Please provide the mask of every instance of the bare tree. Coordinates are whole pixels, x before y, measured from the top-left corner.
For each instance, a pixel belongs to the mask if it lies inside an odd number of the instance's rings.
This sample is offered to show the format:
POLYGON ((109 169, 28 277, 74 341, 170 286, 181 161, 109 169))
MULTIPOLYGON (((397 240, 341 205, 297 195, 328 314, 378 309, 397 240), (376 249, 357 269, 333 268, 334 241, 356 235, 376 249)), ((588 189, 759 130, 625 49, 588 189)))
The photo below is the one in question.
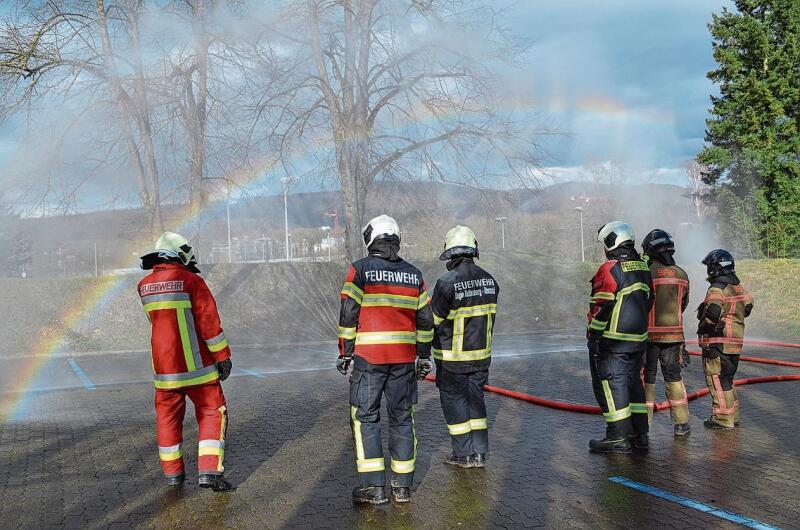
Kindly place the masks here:
POLYGON ((264 136, 279 153, 286 172, 298 172, 298 167, 310 174, 335 176, 342 190, 348 257, 361 256, 360 228, 366 219, 366 199, 376 182, 434 180, 478 187, 490 184, 529 186, 536 184, 535 172, 545 154, 539 143, 543 134, 554 133, 551 128, 537 126, 530 113, 520 113, 504 100, 497 73, 502 65, 513 64, 523 56, 527 48, 499 23, 500 14, 483 2, 464 0, 299 0, 291 1, 267 32, 270 38, 256 42, 256 61, 270 78, 252 88, 258 99, 252 134, 264 136))
POLYGON ((703 181, 706 172, 703 167, 695 159, 687 162, 682 166, 687 179, 689 187, 689 192, 688 196, 694 205, 696 216, 701 219, 708 211, 709 205, 707 201, 709 193, 714 189, 703 181))
POLYGON ((69 99, 82 97, 87 107, 107 107, 118 123, 118 130, 132 166, 139 197, 149 216, 151 233, 163 229, 160 208, 160 189, 149 103, 143 70, 138 23, 143 2, 135 0, 121 0, 107 5, 103 0, 89 1, 26 2, 11 16, 5 19, 0 34, 0 83, 6 112, 12 112, 29 107, 35 98, 69 99), (125 41, 120 47, 125 51, 119 53, 113 37, 125 41))

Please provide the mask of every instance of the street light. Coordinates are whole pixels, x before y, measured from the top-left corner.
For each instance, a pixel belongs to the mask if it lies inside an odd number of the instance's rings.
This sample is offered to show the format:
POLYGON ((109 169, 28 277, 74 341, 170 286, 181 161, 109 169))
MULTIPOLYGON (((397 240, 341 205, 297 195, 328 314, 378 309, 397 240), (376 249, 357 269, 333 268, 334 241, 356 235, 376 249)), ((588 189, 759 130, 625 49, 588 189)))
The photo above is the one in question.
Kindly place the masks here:
POLYGON ((505 242, 504 227, 504 223, 507 219, 507 217, 503 216, 501 217, 497 217, 495 220, 501 223, 501 233, 502 249, 505 250, 505 242))
POLYGON ((580 242, 581 254, 582 262, 585 262, 584 234, 583 215, 584 208, 579 206, 574 208, 575 210, 579 212, 580 218, 580 242))
POLYGON ((319 228, 324 232, 325 236, 324 240, 328 250, 328 262, 332 261, 331 260, 331 252, 332 240, 330 237, 331 227, 326 225, 319 228))
POLYGON ((282 177, 281 180, 284 186, 285 232, 286 258, 287 262, 291 260, 291 257, 289 241, 288 209, 288 191, 289 187, 296 179, 295 177, 290 175, 291 176, 282 177))

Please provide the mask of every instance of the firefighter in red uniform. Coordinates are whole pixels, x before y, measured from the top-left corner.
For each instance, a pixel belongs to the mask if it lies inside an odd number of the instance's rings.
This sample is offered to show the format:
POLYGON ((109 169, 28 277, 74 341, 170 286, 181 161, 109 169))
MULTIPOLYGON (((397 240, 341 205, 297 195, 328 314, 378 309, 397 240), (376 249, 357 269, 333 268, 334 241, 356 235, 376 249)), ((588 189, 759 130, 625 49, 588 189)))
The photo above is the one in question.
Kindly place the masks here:
POLYGON ((598 232, 598 241, 603 244, 608 261, 600 267, 593 279, 587 335, 593 389, 606 421, 606 435, 602 440, 590 439, 590 451, 603 453, 630 453, 632 448, 645 451, 649 448, 647 411, 641 373, 642 362, 648 336, 648 315, 653 304, 653 289, 650 271, 635 249, 633 230, 627 222, 614 221, 603 226, 598 232))
POLYGON ((665 383, 666 394, 669 401, 675 436, 684 436, 690 433, 688 402, 686 390, 682 377, 682 368, 689 364, 690 357, 685 347, 683 324, 683 314, 689 302, 689 279, 687 273, 675 263, 673 256, 675 249, 671 235, 662 229, 655 229, 646 235, 641 246, 647 257, 655 291, 655 301, 649 316, 648 339, 644 374, 645 390, 648 412, 648 420, 651 421, 656 397, 656 379, 659 362, 665 383))
POLYGON ((703 356, 703 367, 707 385, 712 399, 712 416, 704 421, 704 426, 711 429, 733 429, 739 422, 739 403, 737 391, 733 383, 744 341, 745 321, 753 309, 753 298, 743 286, 735 272, 735 265, 733 255, 725 249, 712 250, 701 262, 707 266, 707 279, 710 284, 704 301, 698 308, 698 334, 703 356))
POLYGON ((409 502, 415 466, 417 445, 414 422, 414 410, 417 400, 417 381, 433 370, 430 355, 433 332, 433 320, 428 293, 420 271, 398 256, 400 244, 399 227, 393 218, 382 215, 371 220, 362 233, 369 255, 350 265, 341 294, 341 308, 339 322, 339 356, 336 368, 345 376, 351 363, 353 368, 350 380, 350 417, 355 443, 356 463, 360 485, 353 490, 353 502, 381 504, 389 501, 385 489, 385 462, 381 439, 380 414, 382 394, 386 397, 387 405, 392 478, 392 493, 396 502, 409 502))
POLYGON ((199 276, 193 249, 185 238, 175 233, 165 232, 157 241, 154 252, 142 257, 142 269, 153 271, 139 282, 138 292, 152 327, 151 343, 154 377, 158 448, 162 468, 170 485, 177 486, 184 482, 185 472, 182 451, 182 430, 187 396, 193 402, 199 429, 198 469, 200 486, 219 492, 234 489, 223 475, 223 461, 227 420, 226 402, 220 384, 231 372, 230 350, 222 329, 214 298, 203 279, 199 276))

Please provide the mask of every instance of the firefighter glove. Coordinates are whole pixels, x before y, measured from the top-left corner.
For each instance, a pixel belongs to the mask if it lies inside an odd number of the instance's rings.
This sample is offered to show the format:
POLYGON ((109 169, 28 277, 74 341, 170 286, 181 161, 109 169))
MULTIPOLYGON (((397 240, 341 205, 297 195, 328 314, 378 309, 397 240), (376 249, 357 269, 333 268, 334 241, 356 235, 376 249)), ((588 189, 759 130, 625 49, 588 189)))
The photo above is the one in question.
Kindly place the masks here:
POLYGON ((352 361, 353 357, 352 355, 348 356, 344 356, 337 359, 336 366, 337 370, 343 375, 347 375, 351 361, 352 361))
POLYGON ((232 361, 229 359, 217 362, 217 368, 219 373, 219 377, 220 381, 225 381, 229 376, 231 372, 232 368, 232 361))
POLYGON ((684 344, 681 348, 681 352, 679 361, 681 368, 686 368, 691 362, 691 357, 684 344))
POLYGON ((587 342, 587 347, 590 354, 593 359, 597 360, 601 358, 599 343, 599 339, 589 339, 587 342))
POLYGON ((416 375, 418 380, 422 380, 431 372, 433 368, 433 364, 430 358, 418 358, 416 362, 416 375))

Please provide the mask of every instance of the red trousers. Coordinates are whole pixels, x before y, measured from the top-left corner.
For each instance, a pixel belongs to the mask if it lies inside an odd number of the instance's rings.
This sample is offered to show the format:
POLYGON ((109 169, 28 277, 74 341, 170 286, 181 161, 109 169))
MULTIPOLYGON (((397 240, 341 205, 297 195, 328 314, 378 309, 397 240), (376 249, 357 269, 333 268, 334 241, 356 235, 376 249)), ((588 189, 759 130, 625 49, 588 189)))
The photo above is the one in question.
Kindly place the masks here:
POLYGON ((185 397, 189 397, 194 405, 199 431, 198 471, 202 474, 222 474, 227 416, 226 404, 220 383, 216 381, 211 383, 187 388, 169 390, 155 389, 155 405, 157 420, 157 438, 162 469, 167 477, 184 474, 184 464, 182 456, 183 424, 186 406, 185 397))

